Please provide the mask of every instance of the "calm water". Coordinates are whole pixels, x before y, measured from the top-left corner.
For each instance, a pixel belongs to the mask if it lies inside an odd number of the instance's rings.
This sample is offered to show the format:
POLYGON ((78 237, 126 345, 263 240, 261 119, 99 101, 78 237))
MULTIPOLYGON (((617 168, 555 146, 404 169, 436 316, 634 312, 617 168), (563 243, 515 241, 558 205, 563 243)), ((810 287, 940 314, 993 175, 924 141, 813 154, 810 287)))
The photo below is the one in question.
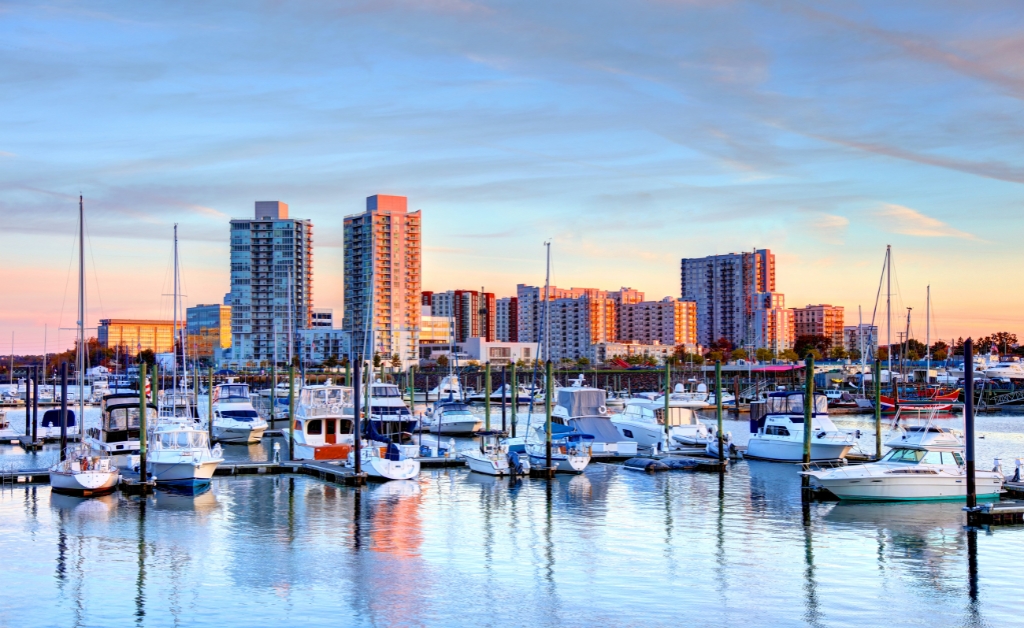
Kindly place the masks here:
MULTIPOLYGON (((144 500, 113 495, 88 501, 51 494, 47 486, 0 490, 0 553, 4 564, 0 626, 296 626, 300 625, 413 626, 1001 626, 1018 625, 1024 606, 1019 590, 1024 527, 999 528, 968 538, 959 504, 801 504, 796 470, 790 465, 742 461, 725 474, 639 474, 614 465, 592 464, 583 476, 511 483, 458 470, 425 471, 417 482, 372 485, 358 490, 299 476, 217 478, 208 493, 193 497, 161 492, 144 500), (970 546, 976 546, 977 584, 973 600, 969 578, 970 546)), ((1024 417, 980 417, 979 458, 1024 453, 1024 417)), ((265 455, 265 447, 227 449, 235 460, 265 455)), ((47 451, 28 458, 15 446, 1 460, 41 461, 47 451)), ((867 419, 855 417, 839 421, 860 428, 867 419)), ((739 441, 743 422, 729 426, 739 441)))

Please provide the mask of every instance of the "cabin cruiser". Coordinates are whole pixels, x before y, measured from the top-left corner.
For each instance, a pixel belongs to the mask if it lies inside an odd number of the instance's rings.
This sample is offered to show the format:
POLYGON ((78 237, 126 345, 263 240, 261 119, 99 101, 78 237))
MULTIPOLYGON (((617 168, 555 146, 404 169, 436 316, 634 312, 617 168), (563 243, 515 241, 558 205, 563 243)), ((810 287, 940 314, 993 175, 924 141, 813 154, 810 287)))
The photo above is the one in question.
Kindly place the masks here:
POLYGON ((611 415, 611 422, 625 438, 636 441, 639 448, 649 448, 655 451, 666 451, 673 445, 705 445, 708 434, 708 428, 699 421, 694 411, 687 407, 669 405, 669 425, 668 436, 670 440, 666 444, 665 417, 664 402, 646 401, 636 399, 628 401, 622 413, 611 415))
POLYGON ((1024 380, 1024 365, 1019 361, 999 360, 1001 361, 989 363, 983 372, 985 376, 989 378, 1000 378, 1012 380, 1024 380))
MULTIPOLYGON (((825 488, 841 499, 854 500, 883 500, 887 501, 965 499, 967 478, 963 452, 964 446, 959 432, 934 424, 934 413, 926 419, 904 419, 898 422, 903 424, 890 433, 893 437, 884 444, 891 448, 878 462, 820 470, 811 470, 801 473, 810 477, 812 484, 825 488)), ((1000 471, 979 471, 975 472, 977 494, 978 498, 998 498, 1005 479, 1000 471)))
POLYGON ((83 496, 102 495, 114 491, 120 480, 120 473, 110 456, 97 455, 84 446, 77 446, 70 449, 65 460, 56 462, 49 470, 50 484, 53 491, 59 493, 83 496))
POLYGON ((413 416, 403 400, 401 391, 397 385, 376 381, 370 385, 370 395, 369 404, 370 422, 379 434, 386 436, 405 434, 410 434, 416 430, 418 423, 417 419, 413 416))
POLYGON ((223 460, 222 450, 218 443, 211 450, 207 431, 197 428, 191 417, 161 417, 154 428, 149 433, 149 446, 147 454, 147 469, 157 483, 189 489, 201 488, 208 485, 217 467, 223 460))
MULTIPOLYGON (((777 461, 799 462, 803 460, 804 436, 804 393, 800 391, 782 391, 769 394, 766 400, 765 414, 759 418, 750 418, 751 435, 745 455, 750 458, 777 461)), ((813 395, 812 422, 812 432, 810 456, 812 461, 837 460, 844 458, 855 443, 855 435, 838 429, 828 416, 828 400, 821 392, 813 395)))
POLYGON ((213 409, 213 437, 215 441, 227 443, 259 443, 268 426, 267 421, 258 414, 251 402, 248 385, 229 381, 214 387, 212 403, 213 409))
POLYGON ((479 448, 469 449, 459 452, 459 457, 464 460, 471 471, 493 476, 516 475, 528 474, 530 469, 530 463, 516 453, 508 451, 505 445, 499 442, 500 431, 492 430, 478 433, 480 440, 479 448))
POLYGON ((858 401, 848 392, 839 388, 829 388, 822 391, 826 398, 830 407, 836 407, 851 408, 858 407, 858 401))
MULTIPOLYGON (((299 392, 294 421, 293 434, 295 440, 293 453, 296 460, 343 460, 348 459, 354 446, 353 388, 338 386, 329 381, 323 385, 304 386, 299 392)), ((282 430, 286 440, 291 435, 289 430, 282 430)))
POLYGON ((186 420, 196 423, 200 422, 195 396, 191 391, 181 388, 177 390, 164 390, 159 392, 158 406, 160 419, 179 419, 186 420))
MULTIPOLYGON (((695 392, 686 392, 682 383, 677 383, 673 391, 669 396, 669 407, 696 409, 708 408, 712 404, 708 402, 710 398, 705 384, 699 384, 695 392)), ((654 401, 659 402, 664 406, 664 395, 655 398, 654 401)), ((723 397, 723 404, 727 399, 731 400, 731 396, 727 397, 723 397)))
MULTIPOLYGON (((100 426, 87 428, 84 443, 93 454, 112 457, 112 462, 116 467, 136 469, 139 464, 140 434, 140 423, 139 418, 140 402, 138 393, 114 393, 104 397, 101 403, 100 426)), ((151 424, 157 420, 158 409, 155 405, 146 401, 146 423, 151 424)))
POLYGON ((423 426, 428 432, 440 435, 457 434, 468 434, 478 432, 483 426, 483 419, 472 412, 468 405, 461 401, 449 400, 437 402, 433 408, 429 408, 423 422, 423 426))

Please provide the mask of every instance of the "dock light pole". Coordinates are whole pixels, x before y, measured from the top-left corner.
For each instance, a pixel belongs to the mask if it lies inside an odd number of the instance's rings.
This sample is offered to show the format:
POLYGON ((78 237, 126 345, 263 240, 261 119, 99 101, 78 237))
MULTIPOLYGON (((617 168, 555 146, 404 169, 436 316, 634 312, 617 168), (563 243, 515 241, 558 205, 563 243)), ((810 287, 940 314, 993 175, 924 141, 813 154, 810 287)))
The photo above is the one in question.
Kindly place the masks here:
POLYGON ((511 437, 516 438, 516 429, 518 397, 518 382, 515 362, 511 362, 511 388, 512 392, 511 411, 511 437))
POLYGON ((882 456, 881 410, 881 401, 880 360, 876 358, 874 364, 873 380, 874 380, 874 404, 875 446, 875 459, 880 460, 882 456))
POLYGON ((490 431, 491 427, 491 398, 490 400, 492 382, 491 373, 491 365, 489 361, 485 363, 484 401, 485 399, 485 431, 490 431))
POLYGON ((671 364, 666 354, 665 367, 665 383, 664 406, 664 424, 665 440, 666 454, 670 446, 670 426, 669 422, 670 408, 671 376, 671 364))
POLYGON ((716 412, 717 424, 717 433, 718 459, 721 464, 725 459, 724 453, 723 416, 722 390, 721 367, 721 360, 716 360, 715 367, 716 412))
POLYGON ((552 363, 550 359, 546 363, 545 401, 546 421, 546 468, 550 469, 552 465, 552 363))
POLYGON ((289 365, 289 411, 288 415, 289 425, 289 460, 295 460, 294 453, 294 426, 295 400, 294 377, 295 365, 289 365))
POLYGON ((506 367, 502 365, 501 374, 501 388, 502 392, 501 405, 502 429, 502 434, 506 433, 507 428, 506 415, 506 397, 508 393, 506 385, 506 367))
POLYGON ((208 368, 208 376, 209 380, 208 389, 208 435, 210 443, 212 443, 214 438, 213 421, 213 396, 214 388, 213 369, 212 366, 208 368))
MULTIPOLYGON (((62 362, 60 371, 61 373, 61 421, 60 444, 60 461, 66 461, 67 434, 67 428, 68 424, 67 417, 68 408, 67 399, 68 377, 68 367, 67 362, 62 362)), ((79 429, 82 430, 82 422, 79 420, 79 429)))
MULTIPOLYGON (((147 374, 147 364, 143 361, 140 365, 139 408, 140 442, 140 458, 139 475, 141 483, 145 483, 147 479, 146 459, 147 453, 146 428, 147 403, 145 389, 145 382, 147 374)), ((155 382, 157 370, 154 366, 154 384, 151 390, 155 399, 156 393, 156 386, 155 382)))
POLYGON ((353 385, 353 424, 354 470, 357 477, 361 474, 361 415, 362 411, 361 398, 361 359, 352 363, 353 385))
POLYGON ((964 340, 964 367, 965 393, 964 416, 965 432, 965 452, 967 504, 966 509, 969 513, 975 510, 977 506, 976 491, 975 460, 975 435, 973 344, 972 337, 964 340))
POLYGON ((813 426, 814 400, 813 402, 814 390, 814 359, 812 355, 808 355, 805 360, 806 376, 806 381, 804 395, 804 417, 803 462, 805 465, 811 462, 811 435, 813 426))

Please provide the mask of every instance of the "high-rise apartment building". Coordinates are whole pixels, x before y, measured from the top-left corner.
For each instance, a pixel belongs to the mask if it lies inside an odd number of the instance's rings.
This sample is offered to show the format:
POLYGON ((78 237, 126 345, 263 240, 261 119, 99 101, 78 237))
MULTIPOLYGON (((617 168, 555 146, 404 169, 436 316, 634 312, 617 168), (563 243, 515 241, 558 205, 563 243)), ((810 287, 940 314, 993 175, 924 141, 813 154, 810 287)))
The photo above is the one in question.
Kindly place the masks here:
POLYGON ((299 331, 310 327, 313 302, 313 226, 311 221, 288 218, 288 204, 276 201, 256 201, 254 219, 234 219, 230 221, 231 251, 232 362, 244 365, 273 361, 286 362, 290 355, 298 356, 299 331))
POLYGON ((747 253, 736 253, 710 256, 702 258, 685 258, 681 260, 681 296, 683 301, 692 301, 697 304, 698 342, 706 347, 722 337, 736 345, 755 345, 754 314, 757 294, 775 292, 775 259, 770 250, 762 249, 747 253))
POLYGON ((777 355, 782 352, 793 347, 794 340, 793 321, 792 311, 785 307, 784 295, 776 292, 762 292, 755 295, 753 316, 754 320, 755 347, 769 349, 777 355))
POLYGON ((552 299, 550 305, 550 347, 546 348, 541 344, 541 353, 545 359, 556 361, 564 359, 575 360, 583 357, 592 361, 596 360, 595 346, 600 343, 614 341, 616 336, 616 303, 606 296, 601 295, 593 296, 585 295, 578 298, 569 297, 552 299))
POLYGON ((231 319, 231 306, 216 304, 200 304, 186 309, 186 338, 188 352, 208 364, 218 364, 223 356, 223 352, 232 346, 231 319))
POLYGON ((697 337, 696 303, 666 297, 660 301, 645 301, 624 304, 620 308, 621 313, 618 319, 618 342, 635 342, 646 345, 659 344, 672 346, 689 345, 691 349, 696 349, 697 337))
MULTIPOLYGON (((545 287, 529 286, 520 283, 517 288, 518 319, 517 324, 519 342, 543 342, 543 323, 545 292, 545 287)), ((624 305, 642 302, 645 294, 633 289, 624 287, 617 291, 605 291, 593 288, 575 288, 565 289, 550 285, 547 296, 553 301, 560 299, 609 299, 613 305, 615 319, 611 335, 613 339, 619 336, 618 321, 621 309, 624 305)))
POLYGON ((878 326, 867 323, 851 326, 844 326, 843 331, 844 340, 843 347, 847 352, 858 351, 864 356, 871 358, 877 353, 879 336, 878 335, 878 326))
POLYGON ((824 336, 830 339, 833 347, 844 346, 844 308, 840 306, 834 306, 827 304, 809 305, 803 308, 793 308, 794 331, 795 337, 806 336, 824 336))
MULTIPOLYGON (((106 349, 112 349, 134 355, 143 350, 150 350, 156 353, 172 352, 174 344, 174 326, 171 320, 107 319, 101 319, 97 332, 97 339, 100 346, 106 349)), ((179 331, 183 325, 180 320, 178 326, 179 331)))
POLYGON ((505 297, 495 300, 495 315, 496 339, 502 342, 518 342, 518 297, 505 297))
POLYGON ((344 273, 345 291, 343 328, 351 332, 352 351, 355 355, 370 358, 375 352, 384 355, 399 355, 405 363, 417 360, 418 333, 421 315, 421 213, 407 211, 407 198, 400 196, 375 195, 367 198, 365 212, 344 218, 344 273))
POLYGON ((493 293, 471 290, 452 290, 445 292, 426 292, 421 303, 430 306, 431 316, 453 319, 456 342, 465 342, 470 338, 480 337, 489 342, 496 339, 496 299, 493 293))
POLYGON ((334 322, 333 309, 329 308, 312 308, 310 328, 329 329, 334 328, 334 322))

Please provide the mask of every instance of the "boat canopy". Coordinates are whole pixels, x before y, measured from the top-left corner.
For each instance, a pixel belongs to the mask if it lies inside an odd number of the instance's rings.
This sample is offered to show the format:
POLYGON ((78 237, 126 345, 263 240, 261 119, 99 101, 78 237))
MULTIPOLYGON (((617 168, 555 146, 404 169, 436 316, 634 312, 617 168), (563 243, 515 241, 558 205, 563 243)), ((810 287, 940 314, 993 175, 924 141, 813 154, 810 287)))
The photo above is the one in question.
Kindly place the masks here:
POLYGON ((574 417, 570 419, 570 425, 578 432, 585 434, 593 435, 596 442, 607 443, 616 443, 622 440, 621 435, 608 418, 597 416, 574 417))
MULTIPOLYGON (((804 411, 804 396, 803 392, 786 391, 770 393, 767 399, 766 408, 766 413, 771 414, 802 414, 804 411)), ((828 400, 826 396, 819 392, 814 393, 814 414, 828 414, 828 400)))
POLYGON ((563 388, 558 390, 557 405, 564 407, 570 417, 592 416, 602 414, 599 409, 605 407, 606 392, 600 389, 586 388, 563 388))
POLYGON ((231 399, 238 399, 249 400, 249 390, 248 385, 242 384, 223 384, 215 387, 214 398, 214 402, 221 401, 225 401, 231 399))
MULTIPOLYGON (((41 424, 42 427, 50 427, 59 428, 61 423, 61 411, 58 409, 52 409, 45 412, 41 424)), ((75 420, 75 414, 70 408, 67 412, 67 426, 71 427, 76 425, 75 420)))

